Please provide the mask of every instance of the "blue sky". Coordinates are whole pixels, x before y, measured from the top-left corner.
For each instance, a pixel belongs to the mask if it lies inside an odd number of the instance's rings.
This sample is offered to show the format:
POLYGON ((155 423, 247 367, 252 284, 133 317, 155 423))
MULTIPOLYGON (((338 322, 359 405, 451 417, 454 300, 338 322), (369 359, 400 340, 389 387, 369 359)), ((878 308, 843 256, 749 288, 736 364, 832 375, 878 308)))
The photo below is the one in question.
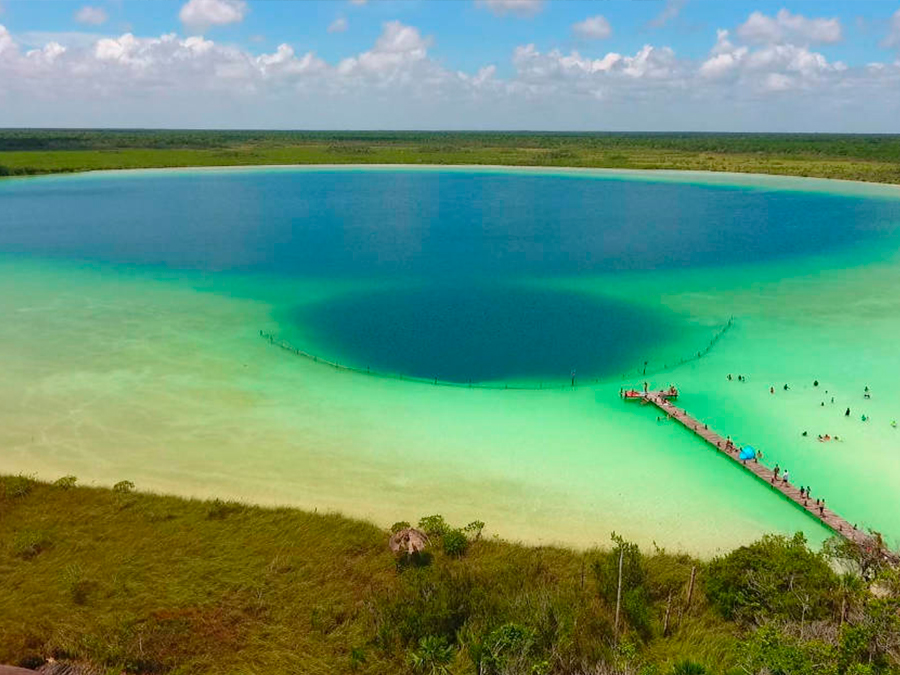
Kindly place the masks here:
POLYGON ((0 126, 215 126, 260 127, 630 129, 900 131, 900 2, 885 0, 806 1, 726 0, 299 0, 0 0, 0 126))

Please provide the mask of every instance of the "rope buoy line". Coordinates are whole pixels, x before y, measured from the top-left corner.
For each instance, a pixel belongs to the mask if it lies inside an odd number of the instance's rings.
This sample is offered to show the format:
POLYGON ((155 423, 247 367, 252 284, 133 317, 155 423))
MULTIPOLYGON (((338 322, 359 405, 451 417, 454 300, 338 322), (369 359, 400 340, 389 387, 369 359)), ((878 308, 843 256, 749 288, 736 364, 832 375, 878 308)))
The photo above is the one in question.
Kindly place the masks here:
MULTIPOLYGON (((545 391, 570 389, 574 387, 571 381, 559 382, 541 382, 535 385, 499 383, 455 382, 441 380, 437 378, 427 378, 375 371, 368 367, 363 368, 341 364, 310 353, 296 347, 287 341, 260 329, 259 336, 265 339, 268 343, 292 354, 318 364, 329 366, 337 370, 380 378, 398 380, 436 386, 477 389, 528 391, 545 391)), ((709 354, 721 338, 735 324, 732 316, 716 333, 704 349, 689 357, 653 370, 647 370, 648 360, 643 367, 622 375, 623 380, 633 378, 635 374, 643 376, 657 374, 700 359, 709 354)), ((587 378, 588 383, 599 383, 606 378, 587 378)))

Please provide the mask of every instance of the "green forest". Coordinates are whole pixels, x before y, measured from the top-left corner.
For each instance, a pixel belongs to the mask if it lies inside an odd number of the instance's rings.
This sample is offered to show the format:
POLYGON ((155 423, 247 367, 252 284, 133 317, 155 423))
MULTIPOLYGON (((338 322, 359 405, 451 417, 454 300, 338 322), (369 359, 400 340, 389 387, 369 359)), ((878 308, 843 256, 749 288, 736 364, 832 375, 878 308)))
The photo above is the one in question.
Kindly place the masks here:
POLYGON ((14 130, 0 130, 0 175, 27 175, 95 170, 166 167, 291 164, 413 164, 486 165, 718 171, 806 176, 900 184, 900 135, 652 133, 440 132, 358 131, 63 130, 14 130))

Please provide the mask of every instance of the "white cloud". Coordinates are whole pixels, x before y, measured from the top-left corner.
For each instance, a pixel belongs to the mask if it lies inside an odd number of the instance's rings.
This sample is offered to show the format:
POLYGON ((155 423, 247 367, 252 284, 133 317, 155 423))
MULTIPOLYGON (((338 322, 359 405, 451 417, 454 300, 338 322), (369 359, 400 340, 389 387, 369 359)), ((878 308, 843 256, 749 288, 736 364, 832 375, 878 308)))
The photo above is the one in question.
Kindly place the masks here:
POLYGON ((330 33, 334 33, 345 32, 348 28, 348 23, 347 19, 343 17, 339 17, 332 22, 328 27, 326 31, 330 33))
POLYGON ((182 22, 191 29, 204 30, 212 26, 224 25, 241 22, 248 11, 246 0, 189 0, 180 10, 179 17, 182 22))
POLYGON ((717 41, 709 56, 701 65, 698 72, 701 77, 708 80, 732 79, 743 91, 784 91, 790 89, 807 90, 834 82, 835 77, 848 69, 842 62, 829 62, 825 56, 806 47, 789 44, 765 44, 754 50, 744 45, 736 46, 729 40, 729 31, 720 29, 717 33, 717 41))
POLYGON ((368 0, 350 0, 351 4, 358 5, 364 5, 366 4, 368 0))
POLYGON ((503 64, 486 65, 469 74, 448 69, 430 54, 432 40, 415 27, 395 21, 384 23, 381 34, 370 48, 333 63, 284 43, 262 55, 199 36, 98 36, 89 45, 50 38, 45 43, 29 43, 0 26, 0 127, 25 125, 110 126, 198 126, 346 128, 417 128, 664 129, 733 130, 740 129, 890 131, 900 116, 900 65, 885 62, 852 69, 803 45, 784 42, 748 46, 730 31, 720 30, 704 61, 680 57, 669 47, 648 44, 631 54, 540 51, 533 45, 521 45, 512 52, 512 74, 500 77, 503 64))
POLYGON ((431 42, 431 38, 423 38, 417 29, 397 21, 391 21, 384 24, 382 33, 371 50, 362 53, 357 56, 342 60, 338 65, 338 71, 344 75, 352 75, 361 73, 395 75, 409 66, 426 60, 427 49, 431 42))
POLYGON ((611 35, 612 31, 609 21, 603 15, 596 15, 574 24, 572 27, 574 33, 580 37, 588 39, 606 39, 611 35))
POLYGON ((528 17, 533 16, 540 12, 543 8, 544 0, 475 0, 479 6, 484 6, 496 15, 501 16, 509 14, 520 17, 528 17))
POLYGON ((808 18, 799 14, 794 14, 782 8, 773 18, 758 11, 752 13, 745 22, 738 27, 737 33, 740 38, 749 43, 756 44, 768 44, 795 41, 805 44, 840 42, 843 38, 842 27, 838 18, 808 18))
POLYGON ((100 7, 92 6, 82 6, 74 15, 75 20, 80 23, 94 26, 101 25, 108 20, 108 16, 105 10, 100 7))
POLYGON ((6 28, 0 23, 0 54, 2 54, 6 51, 10 51, 14 48, 14 44, 11 36, 6 28))
POLYGON ((881 44, 887 48, 900 48, 900 8, 891 16, 888 33, 881 44))
POLYGON ((709 58, 700 65, 699 73, 702 77, 711 78, 720 78, 735 70, 745 57, 749 51, 747 47, 736 48, 729 40, 729 31, 721 29, 717 31, 717 41, 711 52, 709 58))
POLYGON ((687 0, 666 0, 663 10, 653 19, 649 23, 650 27, 658 28, 663 26, 678 16, 686 3, 687 0))

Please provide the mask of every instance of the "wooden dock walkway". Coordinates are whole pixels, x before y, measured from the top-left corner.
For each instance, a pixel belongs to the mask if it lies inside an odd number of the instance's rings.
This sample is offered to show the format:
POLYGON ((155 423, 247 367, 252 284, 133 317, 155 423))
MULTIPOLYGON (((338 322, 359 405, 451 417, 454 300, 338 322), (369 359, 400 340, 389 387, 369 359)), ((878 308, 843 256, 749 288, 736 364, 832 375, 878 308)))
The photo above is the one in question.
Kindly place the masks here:
POLYGON ((875 537, 858 529, 852 524, 829 508, 815 504, 817 499, 811 499, 801 494, 799 488, 785 481, 772 470, 754 460, 740 460, 740 448, 690 415, 684 410, 673 404, 672 400, 677 398, 677 391, 673 388, 668 390, 639 392, 632 390, 626 393, 628 398, 640 398, 642 402, 652 404, 717 450, 754 475, 836 533, 870 551, 880 549, 886 560, 894 565, 900 565, 900 556, 882 547, 875 537))

